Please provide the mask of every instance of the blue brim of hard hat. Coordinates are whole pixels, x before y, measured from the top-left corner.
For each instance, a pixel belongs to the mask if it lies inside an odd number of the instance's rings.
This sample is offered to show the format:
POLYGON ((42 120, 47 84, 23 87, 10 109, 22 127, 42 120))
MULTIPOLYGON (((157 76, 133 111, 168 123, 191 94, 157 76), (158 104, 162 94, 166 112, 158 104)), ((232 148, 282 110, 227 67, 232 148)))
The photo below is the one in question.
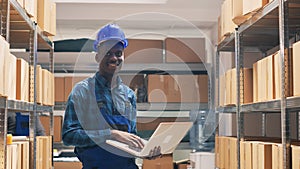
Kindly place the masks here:
POLYGON ((98 45, 107 41, 114 40, 115 40, 122 43, 124 48, 126 48, 128 46, 128 42, 127 39, 113 38, 108 38, 110 39, 103 40, 99 42, 95 41, 94 46, 94 50, 97 51, 98 49, 98 45))

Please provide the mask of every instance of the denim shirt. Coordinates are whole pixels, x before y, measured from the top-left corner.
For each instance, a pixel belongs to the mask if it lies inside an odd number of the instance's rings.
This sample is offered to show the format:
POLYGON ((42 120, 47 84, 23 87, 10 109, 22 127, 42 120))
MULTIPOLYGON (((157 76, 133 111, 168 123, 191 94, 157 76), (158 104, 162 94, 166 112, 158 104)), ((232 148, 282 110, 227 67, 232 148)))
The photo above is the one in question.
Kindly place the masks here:
POLYGON ((124 85, 119 77, 117 77, 117 82, 115 87, 111 88, 109 82, 97 72, 94 76, 86 79, 76 84, 72 90, 69 96, 65 113, 62 134, 62 138, 65 145, 72 145, 76 147, 92 147, 103 143, 111 136, 111 129, 120 129, 112 125, 111 119, 107 119, 107 115, 115 115, 122 116, 126 115, 126 117, 130 123, 130 128, 127 132, 136 133, 136 98, 133 91, 128 86, 124 85), (100 112, 101 108, 105 108, 105 111, 100 112))

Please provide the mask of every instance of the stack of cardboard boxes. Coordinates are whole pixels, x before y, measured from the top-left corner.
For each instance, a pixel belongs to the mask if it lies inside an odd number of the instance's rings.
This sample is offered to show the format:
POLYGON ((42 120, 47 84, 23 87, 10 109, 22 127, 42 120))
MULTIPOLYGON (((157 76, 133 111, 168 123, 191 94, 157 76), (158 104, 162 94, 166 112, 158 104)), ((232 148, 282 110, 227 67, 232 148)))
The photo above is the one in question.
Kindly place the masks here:
POLYGON ((219 18, 218 33, 219 34, 218 41, 220 42, 227 36, 231 33, 235 31, 234 30, 237 26, 241 24, 251 17, 255 12, 256 11, 263 7, 267 4, 273 1, 274 0, 225 0, 222 5, 221 10, 221 14, 219 18))
MULTIPOLYGON (((281 169, 283 165, 282 166, 283 160, 282 155, 282 144, 278 143, 281 141, 280 138, 244 138, 246 139, 240 142, 240 165, 241 169, 264 169, 266 168, 281 169)), ((220 136, 216 138, 216 167, 223 169, 227 169, 236 168, 237 162, 237 139, 234 137, 220 136)), ((298 155, 300 151, 299 146, 295 143, 292 147, 292 154, 291 158, 293 169, 299 169, 299 159, 298 155)))
POLYGON ((36 22, 43 32, 45 36, 46 35, 50 37, 55 36, 56 32, 56 3, 53 2, 53 0, 17 0, 17 1, 31 19, 36 22))
POLYGON ((52 136, 37 136, 36 139, 36 169, 52 169, 52 136))
POLYGON ((20 141, 14 141, 10 144, 7 145, 7 150, 6 152, 7 154, 6 169, 29 169, 29 141, 24 141, 18 140, 20 141))
MULTIPOLYGON (((236 76, 236 69, 230 69, 222 76, 220 76, 220 105, 222 106, 227 105, 225 106, 231 105, 235 105, 237 100, 236 97, 237 93, 236 84, 237 83, 236 76)), ((252 92, 253 94, 253 89, 252 85, 253 81, 252 68, 245 68, 243 69, 244 75, 244 81, 243 92, 244 96, 243 99, 245 100, 241 100, 241 104, 252 103, 253 101, 252 92)))
MULTIPOLYGON (((253 68, 244 68, 244 86, 243 88, 244 100, 241 104, 271 101, 273 100, 277 100, 281 98, 281 61, 280 52, 278 51, 258 61, 253 64, 253 68)), ((290 48, 289 51, 285 50, 285 56, 284 60, 287 61, 287 59, 291 60, 290 64, 285 63, 285 75, 286 77, 285 82, 286 86, 285 97, 300 96, 300 82, 297 77, 297 72, 299 72, 298 59, 299 59, 300 41, 293 44, 293 48, 290 48), (289 52, 290 56, 287 56, 289 52)), ((236 105, 236 69, 231 69, 226 71, 225 75, 220 76, 220 106, 236 105)))
MULTIPOLYGON (((30 90, 29 82, 33 80, 33 78, 30 79, 30 72, 33 72, 33 67, 29 67, 29 64, 25 60, 20 58, 16 58, 13 54, 10 53, 9 48, 9 44, 5 41, 3 37, 0 37, 0 67, 2 63, 1 69, 3 69, 0 76, 0 96, 4 96, 11 100, 18 100, 26 102, 33 102, 33 86, 30 90)), ((37 66, 37 103, 45 105, 54 105, 54 83, 53 74, 48 71, 43 69, 39 66, 37 66)))
MULTIPOLYGON (((54 131, 53 136, 53 142, 61 142, 62 140, 62 132, 61 134, 62 128, 63 116, 61 116, 55 115, 53 119, 53 126, 54 128, 53 133, 54 131)), ((50 128, 49 130, 50 122, 50 116, 40 116, 40 120, 45 129, 45 133, 46 135, 50 135, 50 128)))
POLYGON ((170 102, 181 103, 192 103, 190 102, 199 103, 208 103, 208 75, 148 75, 148 102, 167 102, 172 103, 170 102))

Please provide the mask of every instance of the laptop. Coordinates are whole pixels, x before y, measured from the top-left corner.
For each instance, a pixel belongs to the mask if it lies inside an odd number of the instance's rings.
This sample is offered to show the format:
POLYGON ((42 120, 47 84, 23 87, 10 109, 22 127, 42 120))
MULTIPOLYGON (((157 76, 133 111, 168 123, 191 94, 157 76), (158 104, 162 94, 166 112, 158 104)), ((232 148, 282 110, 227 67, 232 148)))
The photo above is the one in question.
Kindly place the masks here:
POLYGON ((161 148, 161 154, 168 154, 173 153, 173 152, 183 138, 192 126, 193 122, 163 122, 159 124, 159 125, 152 135, 148 141, 143 139, 144 145, 143 149, 132 147, 124 143, 114 140, 106 140, 106 143, 124 151, 125 151, 130 154, 137 157, 147 157, 149 154, 150 150, 151 150, 156 146, 160 146, 161 148))

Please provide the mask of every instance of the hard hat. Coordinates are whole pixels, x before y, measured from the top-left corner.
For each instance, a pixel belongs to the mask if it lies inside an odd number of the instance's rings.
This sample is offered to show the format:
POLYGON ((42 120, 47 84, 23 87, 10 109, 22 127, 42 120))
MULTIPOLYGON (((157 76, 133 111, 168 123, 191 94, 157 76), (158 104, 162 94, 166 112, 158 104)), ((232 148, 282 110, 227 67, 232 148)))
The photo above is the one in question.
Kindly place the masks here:
POLYGON ((116 40, 121 41, 125 49, 127 47, 128 43, 127 38, 126 40, 125 35, 121 28, 118 25, 114 24, 108 24, 101 28, 97 35, 96 39, 94 43, 94 49, 96 52, 99 44, 108 40, 116 40))

